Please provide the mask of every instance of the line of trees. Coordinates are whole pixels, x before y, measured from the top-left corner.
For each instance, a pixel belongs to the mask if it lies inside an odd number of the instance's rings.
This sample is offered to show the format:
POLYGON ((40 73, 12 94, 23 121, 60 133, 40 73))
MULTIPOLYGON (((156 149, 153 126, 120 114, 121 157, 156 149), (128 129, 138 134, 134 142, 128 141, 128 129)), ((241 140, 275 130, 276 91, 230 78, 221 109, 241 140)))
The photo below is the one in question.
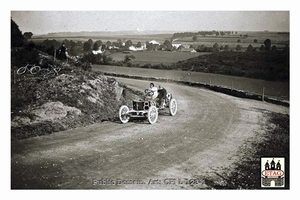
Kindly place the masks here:
POLYGON ((218 35, 225 36, 223 35, 237 34, 237 32, 231 31, 218 31, 214 30, 212 31, 206 31, 192 32, 188 32, 174 33, 172 37, 172 39, 178 38, 189 37, 193 37, 193 41, 194 40, 196 39, 194 37, 199 35, 203 36, 212 35, 220 36, 218 35))

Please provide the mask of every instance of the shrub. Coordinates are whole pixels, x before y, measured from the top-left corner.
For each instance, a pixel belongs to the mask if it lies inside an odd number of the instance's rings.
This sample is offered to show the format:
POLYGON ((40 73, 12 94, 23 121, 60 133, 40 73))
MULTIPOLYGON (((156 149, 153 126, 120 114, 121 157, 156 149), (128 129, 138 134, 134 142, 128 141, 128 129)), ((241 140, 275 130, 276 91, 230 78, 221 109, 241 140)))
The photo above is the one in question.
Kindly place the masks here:
POLYGON ((236 50, 239 51, 242 49, 241 45, 237 45, 236 50))
POLYGON ((26 63, 35 64, 37 64, 39 60, 39 54, 37 50, 36 49, 24 48, 22 49, 13 49, 11 52, 11 66, 15 66, 20 67, 26 65, 26 63))

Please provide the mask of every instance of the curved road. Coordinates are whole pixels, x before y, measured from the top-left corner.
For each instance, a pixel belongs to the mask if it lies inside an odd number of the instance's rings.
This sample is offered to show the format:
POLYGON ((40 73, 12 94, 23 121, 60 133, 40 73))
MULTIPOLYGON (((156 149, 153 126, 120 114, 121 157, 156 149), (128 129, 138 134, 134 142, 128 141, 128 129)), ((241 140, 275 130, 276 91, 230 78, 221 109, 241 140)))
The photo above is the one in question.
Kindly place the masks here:
MULTIPOLYGON (((168 83, 161 83, 171 92, 178 102, 178 113, 172 117, 165 113, 160 113, 158 121, 155 125, 151 125, 146 121, 135 121, 124 124, 109 122, 100 123, 67 131, 55 133, 51 135, 33 138, 12 142, 11 167, 12 188, 35 188, 122 189, 179 189, 183 188, 190 189, 206 187, 202 177, 206 174, 230 165, 234 160, 234 155, 246 139, 264 131, 266 120, 262 113, 272 111, 289 114, 289 108, 261 102, 241 99, 202 89, 168 83), (192 184, 186 184, 188 179, 192 184)), ((145 81, 117 78, 118 81, 137 89, 143 90, 149 86, 149 82, 145 81)))

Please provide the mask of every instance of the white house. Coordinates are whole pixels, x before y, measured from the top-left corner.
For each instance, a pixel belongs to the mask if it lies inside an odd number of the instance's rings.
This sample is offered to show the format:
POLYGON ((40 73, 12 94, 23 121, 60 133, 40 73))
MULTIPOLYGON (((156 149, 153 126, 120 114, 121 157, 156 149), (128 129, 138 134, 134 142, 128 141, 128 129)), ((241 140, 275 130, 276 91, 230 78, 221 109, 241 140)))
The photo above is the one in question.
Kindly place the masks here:
POLYGON ((176 49, 180 46, 182 45, 180 44, 172 44, 172 47, 175 47, 176 49))
POLYGON ((155 45, 160 45, 160 43, 154 40, 153 40, 148 43, 155 45))
POLYGON ((100 48, 99 50, 93 50, 92 53, 95 54, 95 55, 104 53, 104 50, 103 52, 100 48))
POLYGON ((129 49, 131 51, 141 51, 145 49, 145 46, 137 47, 134 46, 130 46, 129 49))

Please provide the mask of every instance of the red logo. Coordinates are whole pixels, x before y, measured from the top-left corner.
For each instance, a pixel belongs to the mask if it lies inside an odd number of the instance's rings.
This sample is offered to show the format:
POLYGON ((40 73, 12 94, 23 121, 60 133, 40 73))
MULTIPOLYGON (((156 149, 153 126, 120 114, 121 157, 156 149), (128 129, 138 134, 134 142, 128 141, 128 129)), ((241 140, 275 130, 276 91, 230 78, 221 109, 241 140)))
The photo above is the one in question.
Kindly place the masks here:
POLYGON ((263 176, 270 177, 279 177, 284 175, 284 172, 281 170, 263 170, 262 173, 263 176))

